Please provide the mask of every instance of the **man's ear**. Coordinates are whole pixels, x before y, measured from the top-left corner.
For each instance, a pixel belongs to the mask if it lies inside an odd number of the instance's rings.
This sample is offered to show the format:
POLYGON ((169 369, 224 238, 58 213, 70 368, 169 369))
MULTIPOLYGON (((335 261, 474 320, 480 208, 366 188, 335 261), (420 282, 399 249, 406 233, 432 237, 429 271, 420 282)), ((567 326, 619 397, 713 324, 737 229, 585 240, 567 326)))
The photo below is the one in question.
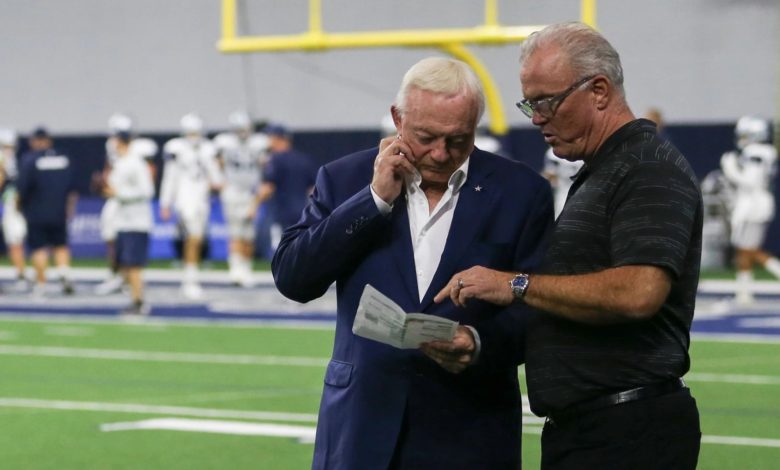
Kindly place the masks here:
POLYGON ((391 108, 391 115, 394 123, 399 135, 400 135, 401 123, 401 113, 399 109, 394 105, 392 105, 391 108))
POLYGON ((591 85, 597 109, 602 110, 606 108, 614 92, 613 84, 605 77, 600 75, 593 78, 591 85))

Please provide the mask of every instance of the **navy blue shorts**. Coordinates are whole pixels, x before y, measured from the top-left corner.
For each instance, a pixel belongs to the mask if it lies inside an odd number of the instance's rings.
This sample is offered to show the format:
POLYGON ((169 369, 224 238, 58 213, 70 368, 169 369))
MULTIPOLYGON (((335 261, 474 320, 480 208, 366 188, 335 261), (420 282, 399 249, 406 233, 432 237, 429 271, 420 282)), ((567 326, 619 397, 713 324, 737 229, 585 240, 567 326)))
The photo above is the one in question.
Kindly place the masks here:
POLYGON ((47 247, 58 247, 67 245, 67 224, 32 224, 28 223, 28 231, 26 241, 28 249, 32 251, 47 247))
POLYGON ((119 231, 115 243, 115 261, 119 267, 142 267, 146 265, 148 257, 149 236, 148 232, 125 232, 119 231))

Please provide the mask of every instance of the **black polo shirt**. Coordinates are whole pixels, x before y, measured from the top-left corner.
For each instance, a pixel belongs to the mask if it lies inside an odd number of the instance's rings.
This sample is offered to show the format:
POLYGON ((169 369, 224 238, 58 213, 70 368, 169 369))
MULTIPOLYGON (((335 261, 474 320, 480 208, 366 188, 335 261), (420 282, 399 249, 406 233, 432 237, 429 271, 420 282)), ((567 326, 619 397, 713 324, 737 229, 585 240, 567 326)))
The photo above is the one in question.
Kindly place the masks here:
POLYGON ((660 382, 682 376, 689 370, 689 332, 693 316, 700 264, 702 221, 702 200, 697 180, 687 161, 675 147, 657 137, 655 125, 648 120, 640 119, 628 123, 612 135, 578 174, 565 206, 558 219, 542 268, 542 273, 560 275, 583 274, 626 265, 651 265, 663 268, 673 277, 671 292, 659 312, 649 320, 609 326, 592 326, 563 319, 540 311, 530 319, 527 342, 526 364, 529 398, 532 410, 539 415, 599 396, 660 382))

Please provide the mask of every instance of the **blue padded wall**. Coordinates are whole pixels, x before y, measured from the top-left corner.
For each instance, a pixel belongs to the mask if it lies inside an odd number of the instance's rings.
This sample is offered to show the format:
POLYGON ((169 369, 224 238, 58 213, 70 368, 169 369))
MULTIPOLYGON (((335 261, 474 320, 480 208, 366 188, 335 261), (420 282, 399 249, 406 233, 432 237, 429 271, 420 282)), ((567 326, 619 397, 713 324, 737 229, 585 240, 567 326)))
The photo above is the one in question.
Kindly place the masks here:
MULTIPOLYGON (((679 125, 666 127, 666 135, 689 160, 698 177, 702 178, 709 172, 718 167, 721 154, 733 148, 733 124, 709 124, 705 125, 679 125)), ((294 146, 309 154, 320 164, 361 149, 378 145, 379 131, 354 131, 309 131, 297 132, 294 136, 294 146)), ((55 147, 72 157, 77 169, 78 187, 81 195, 97 196, 91 193, 90 183, 93 172, 100 171, 103 165, 105 136, 95 135, 77 136, 55 136, 55 147)), ((542 166, 546 146, 538 130, 533 128, 514 129, 501 138, 506 153, 512 158, 522 161, 538 171, 542 166)), ((772 225, 765 246, 774 253, 780 253, 780 222, 778 217, 772 225)), ((168 134, 146 135, 155 140, 162 147, 163 142, 175 136, 168 134)), ((161 156, 157 156, 157 163, 161 165, 161 156)))

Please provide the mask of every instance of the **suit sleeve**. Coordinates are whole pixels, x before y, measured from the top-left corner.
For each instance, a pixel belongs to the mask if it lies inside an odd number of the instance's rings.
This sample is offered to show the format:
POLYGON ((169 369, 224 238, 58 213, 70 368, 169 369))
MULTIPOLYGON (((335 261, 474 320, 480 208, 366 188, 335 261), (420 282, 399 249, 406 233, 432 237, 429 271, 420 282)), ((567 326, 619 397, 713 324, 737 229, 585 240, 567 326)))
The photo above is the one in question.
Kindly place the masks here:
POLYGON ((351 271, 370 250, 381 236, 387 233, 390 227, 390 219, 380 214, 372 198, 368 184, 353 195, 339 204, 334 199, 334 192, 339 183, 331 179, 326 166, 318 171, 314 190, 299 222, 286 229, 272 261, 272 271, 277 288, 286 297, 301 302, 306 302, 322 296, 339 277, 351 271))
MULTIPOLYGON (((477 329, 482 345, 479 362, 488 368, 513 366, 524 363, 526 325, 528 316, 534 313, 530 307, 521 302, 515 302, 490 320, 479 325, 477 329)), ((554 217, 553 200, 549 183, 543 181, 533 200, 529 202, 530 206, 525 224, 516 248, 512 268, 518 273, 534 273, 541 264, 553 226, 554 217)))

